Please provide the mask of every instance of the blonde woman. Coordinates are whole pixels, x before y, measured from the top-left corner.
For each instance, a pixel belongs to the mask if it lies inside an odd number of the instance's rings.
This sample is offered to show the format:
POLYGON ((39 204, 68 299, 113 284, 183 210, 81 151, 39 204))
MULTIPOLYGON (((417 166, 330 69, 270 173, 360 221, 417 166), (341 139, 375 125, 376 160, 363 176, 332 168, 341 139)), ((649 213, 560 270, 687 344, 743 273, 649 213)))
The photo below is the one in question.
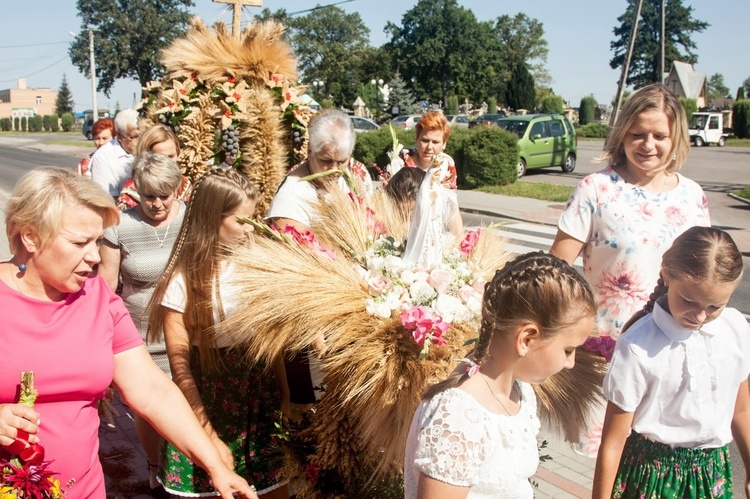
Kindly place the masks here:
POLYGON ((29 172, 20 179, 6 207, 6 231, 13 257, 0 265, 0 308, 5 311, 0 326, 0 340, 5 354, 0 365, 0 446, 39 444, 45 447, 45 459, 53 461, 51 468, 66 491, 66 499, 106 497, 104 477, 97 453, 99 420, 96 402, 113 382, 128 405, 210 474, 217 491, 226 499, 235 492, 246 498, 258 497, 245 481, 228 468, 199 423, 181 392, 151 359, 126 309, 101 276, 94 275, 93 270, 100 260, 99 246, 105 228, 117 223, 118 215, 112 197, 89 179, 61 169, 45 168, 29 172), (34 408, 14 403, 21 371, 35 371, 35 387, 40 392, 34 408))

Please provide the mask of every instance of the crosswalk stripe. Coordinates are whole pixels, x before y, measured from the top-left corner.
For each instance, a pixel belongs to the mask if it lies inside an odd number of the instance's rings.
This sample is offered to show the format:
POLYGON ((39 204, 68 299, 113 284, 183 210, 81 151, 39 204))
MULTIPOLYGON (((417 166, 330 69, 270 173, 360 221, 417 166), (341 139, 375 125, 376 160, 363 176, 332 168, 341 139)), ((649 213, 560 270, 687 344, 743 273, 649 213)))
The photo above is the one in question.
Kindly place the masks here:
POLYGON ((495 229, 496 233, 506 238, 511 239, 518 241, 522 241, 527 243, 540 244, 548 246, 551 246, 552 240, 549 238, 538 237, 536 236, 513 232, 497 229, 495 229))
POLYGON ((501 227, 510 228, 532 232, 540 233, 552 235, 556 235, 557 228, 552 226, 546 225, 541 225, 533 224, 522 222, 512 222, 514 223, 503 224, 501 227))

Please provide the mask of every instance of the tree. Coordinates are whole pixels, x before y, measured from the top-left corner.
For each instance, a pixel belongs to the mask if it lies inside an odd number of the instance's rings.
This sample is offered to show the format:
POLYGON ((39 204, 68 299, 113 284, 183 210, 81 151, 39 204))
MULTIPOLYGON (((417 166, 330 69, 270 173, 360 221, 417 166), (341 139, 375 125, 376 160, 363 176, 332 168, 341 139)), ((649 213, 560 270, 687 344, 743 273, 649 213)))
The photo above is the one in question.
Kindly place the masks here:
POLYGON ((696 99, 681 97, 678 98, 685 111, 687 120, 690 121, 691 117, 692 117, 693 113, 697 111, 697 103, 696 99))
POLYGON ((299 68, 304 82, 324 81, 323 97, 331 96, 337 106, 351 106, 355 98, 358 85, 364 82, 358 65, 362 60, 364 53, 369 46, 369 30, 358 13, 349 14, 339 7, 332 6, 323 8, 316 8, 307 15, 288 19, 289 37, 299 61, 299 68))
POLYGON ((579 124, 582 126, 594 122, 595 118, 595 111, 597 104, 597 102, 593 95, 582 98, 579 109, 579 124))
POLYGON ((492 32, 492 25, 488 22, 479 22, 471 11, 458 5, 457 0, 419 0, 416 6, 405 13, 400 26, 389 22, 384 30, 391 35, 386 48, 392 55, 395 69, 399 70, 419 98, 446 104, 448 95, 457 95, 461 101, 466 97, 476 100, 483 96, 496 94, 501 76, 500 47, 492 32))
POLYGON ((715 99, 730 98, 730 89, 725 84, 723 75, 716 73, 709 77, 707 84, 707 100, 709 103, 715 99))
POLYGON ((507 104, 510 108, 515 110, 520 109, 532 110, 535 106, 535 99, 534 80, 525 63, 521 62, 516 65, 513 70, 508 85, 505 98, 507 104))
MULTIPOLYGON (((644 0, 626 84, 639 88, 648 84, 662 81, 663 73, 660 62, 661 0, 644 0)), ((694 64, 699 60, 694 52, 696 45, 691 38, 692 34, 703 32, 710 24, 696 20, 692 17, 693 7, 684 7, 681 0, 668 0, 666 4, 665 43, 665 70, 671 67, 673 61, 678 61, 694 64)), ((620 25, 612 29, 616 39, 609 44, 615 55, 609 63, 613 69, 622 68, 629 46, 629 40, 638 0, 628 0, 628 6, 625 13, 618 18, 620 25)))
POLYGON ((72 113, 74 108, 74 102, 71 90, 68 85, 67 79, 65 74, 63 74, 62 82, 59 88, 55 106, 55 114, 60 115, 67 113, 72 113))
POLYGON ((193 6, 193 0, 142 0, 134 1, 112 0, 77 0, 78 15, 81 19, 81 32, 68 50, 71 60, 81 73, 88 75, 90 71, 88 27, 92 27, 94 31, 94 46, 98 83, 97 88, 108 96, 117 78, 136 79, 143 86, 150 81, 159 79, 165 72, 160 62, 160 50, 185 33, 191 15, 186 8, 193 6))
POLYGON ((390 91, 388 103, 388 111, 394 112, 396 114, 413 114, 418 108, 416 100, 412 92, 407 88, 405 82, 397 71, 390 82, 390 91), (397 109, 396 112, 392 110, 397 109))
POLYGON ((543 113, 553 114, 554 113, 562 113, 564 109, 563 106, 563 100, 561 96, 553 95, 549 95, 544 98, 541 105, 541 109, 543 113))
POLYGON ((742 86, 746 95, 750 95, 750 77, 749 77, 745 79, 742 86))
POLYGON ((744 100, 745 98, 745 91, 744 86, 740 86, 738 89, 735 100, 737 101, 744 100))
POLYGON ((548 56, 548 45, 544 37, 543 24, 537 20, 530 18, 525 13, 519 13, 514 18, 504 15, 497 18, 494 28, 494 33, 502 48, 500 56, 503 60, 505 71, 504 80, 508 80, 510 76, 510 71, 520 63, 526 63, 537 85, 542 86, 549 86, 553 81, 544 66, 548 56))

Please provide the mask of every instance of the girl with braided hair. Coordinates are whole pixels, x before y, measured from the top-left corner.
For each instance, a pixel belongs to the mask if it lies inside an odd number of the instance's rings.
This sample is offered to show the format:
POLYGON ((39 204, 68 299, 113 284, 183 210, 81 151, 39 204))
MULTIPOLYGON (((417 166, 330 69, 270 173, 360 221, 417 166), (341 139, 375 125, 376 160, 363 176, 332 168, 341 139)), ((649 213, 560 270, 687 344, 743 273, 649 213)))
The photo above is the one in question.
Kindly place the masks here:
MULTIPOLYGON (((251 218, 254 214, 257 194, 249 180, 235 170, 213 169, 199 179, 194 188, 180 233, 164 274, 157 286, 150 305, 149 335, 163 329, 173 379, 183 392, 201 423, 227 464, 256 488, 261 498, 288 498, 287 485, 279 476, 283 458, 275 441, 275 422, 280 421, 281 399, 286 383, 280 361, 272 369, 245 359, 241 351, 229 349, 229 344, 222 332, 221 322, 243 305, 236 302, 236 291, 227 283, 233 272, 232 250, 248 242, 252 227, 237 217, 251 218)), ((215 495, 209 476, 168 443, 162 447, 159 480, 170 494, 190 497, 215 495)))
POLYGON ((485 287, 480 331, 474 351, 450 377, 429 389, 413 418, 407 442, 404 468, 406 498, 460 498, 533 497, 533 490, 529 480, 538 466, 537 434, 540 426, 535 395, 530 383, 539 383, 563 369, 574 367, 576 350, 593 331, 595 314, 594 295, 583 277, 561 259, 539 252, 519 256, 504 266, 485 287))
MULTIPOLYGON (((735 438, 747 472, 750 467, 750 393, 747 386, 750 369, 750 327, 740 312, 726 306, 741 277, 743 264, 741 254, 729 235, 715 228, 692 227, 678 237, 663 256, 659 282, 646 305, 625 327, 627 331, 619 338, 603 387, 608 403, 594 479, 593 498, 676 497, 732 497, 733 488, 727 444, 735 438)), ((750 485, 746 481, 743 492, 750 498, 750 485)))

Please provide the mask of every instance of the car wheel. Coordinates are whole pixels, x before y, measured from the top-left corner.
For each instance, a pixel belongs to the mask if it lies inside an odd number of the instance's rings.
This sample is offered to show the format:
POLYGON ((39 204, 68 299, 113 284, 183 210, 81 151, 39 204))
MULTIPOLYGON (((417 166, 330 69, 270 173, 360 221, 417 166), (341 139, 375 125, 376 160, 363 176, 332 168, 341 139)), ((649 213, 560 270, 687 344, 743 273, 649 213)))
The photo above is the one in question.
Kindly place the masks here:
POLYGON ((86 138, 89 140, 93 140, 93 134, 91 132, 87 132, 86 134, 86 138))
POLYGON ((570 152, 565 158, 565 160, 562 166, 562 171, 565 173, 570 173, 574 171, 576 164, 576 157, 570 152))
POLYGON ((720 138, 718 142, 718 146, 721 147, 725 146, 726 142, 726 141, 725 137, 720 137, 720 138))
POLYGON ((702 138, 698 136, 695 139, 695 146, 698 147, 702 147, 704 144, 704 142, 702 138))
POLYGON ((519 178, 523 177, 526 171, 526 164, 524 159, 520 157, 517 165, 518 177, 519 178))

